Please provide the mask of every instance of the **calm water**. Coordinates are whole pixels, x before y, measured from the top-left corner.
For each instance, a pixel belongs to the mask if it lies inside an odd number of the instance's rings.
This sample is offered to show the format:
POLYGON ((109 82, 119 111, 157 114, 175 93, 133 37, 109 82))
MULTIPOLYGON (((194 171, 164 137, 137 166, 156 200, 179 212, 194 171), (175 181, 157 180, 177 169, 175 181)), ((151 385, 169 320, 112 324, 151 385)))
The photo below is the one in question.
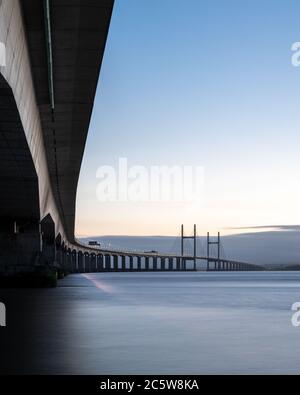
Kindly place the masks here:
POLYGON ((222 374, 283 373, 300 373, 300 354, 298 350, 300 339, 300 329, 291 325, 291 305, 300 299, 300 272, 268 273, 108 273, 70 276, 60 282, 58 289, 34 290, 11 290, 2 292, 1 300, 7 302, 8 326, 0 329, 2 348, 1 358, 4 372, 65 374, 185 374, 218 373, 222 374))

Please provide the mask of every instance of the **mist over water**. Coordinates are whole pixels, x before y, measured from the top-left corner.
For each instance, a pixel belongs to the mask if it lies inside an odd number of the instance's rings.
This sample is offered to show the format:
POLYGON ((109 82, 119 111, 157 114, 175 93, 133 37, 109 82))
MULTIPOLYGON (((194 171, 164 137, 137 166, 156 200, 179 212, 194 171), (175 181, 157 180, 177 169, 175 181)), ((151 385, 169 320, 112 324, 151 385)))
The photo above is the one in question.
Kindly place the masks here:
POLYGON ((207 374, 300 373, 300 355, 294 346, 299 343, 300 329, 291 325, 292 314, 291 307, 293 303, 300 300, 300 272, 192 273, 100 273, 69 276, 60 282, 58 289, 30 290, 2 290, 1 299, 7 303, 8 325, 1 334, 1 372, 61 374, 207 374))

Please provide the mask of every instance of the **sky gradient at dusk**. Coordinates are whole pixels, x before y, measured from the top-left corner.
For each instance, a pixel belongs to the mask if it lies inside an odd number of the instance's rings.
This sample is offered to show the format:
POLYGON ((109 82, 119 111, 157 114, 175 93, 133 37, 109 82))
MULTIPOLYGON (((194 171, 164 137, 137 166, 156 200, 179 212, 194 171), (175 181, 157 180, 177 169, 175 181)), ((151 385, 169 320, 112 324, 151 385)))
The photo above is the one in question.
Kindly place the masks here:
POLYGON ((298 180, 300 169, 299 153, 300 137, 298 129, 300 69, 291 65, 291 45, 300 40, 299 21, 300 1, 255 0, 251 2, 198 0, 116 0, 81 172, 77 198, 76 231, 78 236, 119 234, 134 235, 177 235, 181 222, 188 226, 197 222, 199 233, 214 232, 233 233, 228 228, 278 224, 300 224, 299 196, 300 188, 298 180), (96 196, 97 180, 96 173, 99 166, 108 165, 116 166, 120 157, 127 157, 129 165, 203 166, 205 171, 204 200, 201 205, 190 203, 172 204, 160 203, 101 203, 96 196))

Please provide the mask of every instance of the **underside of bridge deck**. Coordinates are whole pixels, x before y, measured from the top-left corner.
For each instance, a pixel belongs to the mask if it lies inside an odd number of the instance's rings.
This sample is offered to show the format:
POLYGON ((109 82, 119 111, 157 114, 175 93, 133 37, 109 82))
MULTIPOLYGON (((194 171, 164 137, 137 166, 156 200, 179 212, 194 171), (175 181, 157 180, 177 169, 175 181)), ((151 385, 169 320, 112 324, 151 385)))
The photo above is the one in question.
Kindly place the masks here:
POLYGON ((86 140, 103 56, 112 12, 113 0, 53 0, 49 1, 49 21, 47 21, 45 10, 45 2, 38 0, 26 0, 22 3, 37 103, 40 114, 52 189, 68 241, 74 243, 75 204, 78 179, 86 140), (45 33, 49 22, 49 38, 45 33), (50 37, 51 43, 47 45, 50 37))
POLYGON ((74 236, 76 193, 79 174, 87 135, 114 2, 113 0, 2 0, 0 10, 0 41, 5 44, 7 62, 0 70, 0 237, 0 273, 30 271, 42 261, 54 266, 65 264, 65 257, 70 264, 73 248, 78 252, 78 246, 74 236))

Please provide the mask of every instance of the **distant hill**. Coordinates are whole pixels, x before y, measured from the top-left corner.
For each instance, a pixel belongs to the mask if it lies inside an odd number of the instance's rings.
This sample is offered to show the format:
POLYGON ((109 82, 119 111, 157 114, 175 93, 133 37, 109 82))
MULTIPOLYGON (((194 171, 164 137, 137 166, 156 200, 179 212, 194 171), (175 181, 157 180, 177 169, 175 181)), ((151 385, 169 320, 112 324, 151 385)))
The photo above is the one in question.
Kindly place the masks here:
MULTIPOLYGON (((290 267, 300 271, 300 226, 278 226, 273 230, 264 231, 264 227, 258 228, 255 232, 226 236, 222 236, 222 256, 236 260, 265 265, 279 269, 290 267)), ((98 241, 104 248, 121 249, 125 249, 135 251, 149 251, 154 250, 163 253, 180 253, 180 238, 169 236, 95 236, 87 238, 80 238, 82 242, 86 243, 90 240, 98 241)), ((198 255, 206 255, 206 237, 199 237, 197 243, 198 255)), ((192 251, 192 243, 190 243, 190 251, 192 251)))

